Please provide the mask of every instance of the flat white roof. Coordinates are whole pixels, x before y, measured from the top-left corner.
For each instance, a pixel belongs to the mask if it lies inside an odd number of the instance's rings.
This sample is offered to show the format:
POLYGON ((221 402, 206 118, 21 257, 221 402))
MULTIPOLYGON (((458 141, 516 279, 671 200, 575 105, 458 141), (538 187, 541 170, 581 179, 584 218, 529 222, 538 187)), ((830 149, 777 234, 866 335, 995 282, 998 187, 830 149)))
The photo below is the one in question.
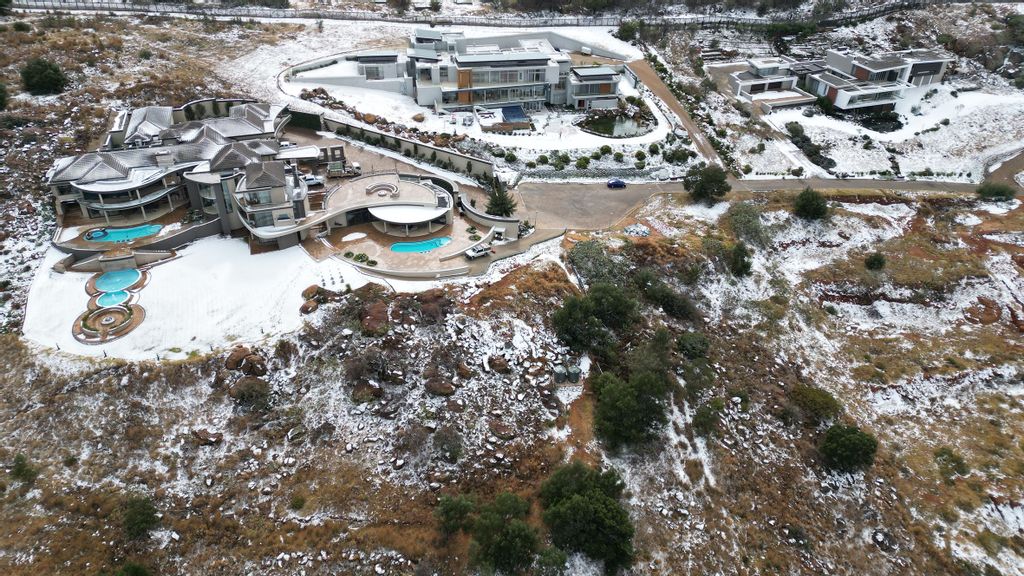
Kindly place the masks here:
POLYGON ((372 216, 389 223, 400 224, 416 224, 426 222, 439 217, 447 213, 450 208, 446 207, 434 207, 410 205, 391 205, 387 206, 370 207, 368 210, 372 216))

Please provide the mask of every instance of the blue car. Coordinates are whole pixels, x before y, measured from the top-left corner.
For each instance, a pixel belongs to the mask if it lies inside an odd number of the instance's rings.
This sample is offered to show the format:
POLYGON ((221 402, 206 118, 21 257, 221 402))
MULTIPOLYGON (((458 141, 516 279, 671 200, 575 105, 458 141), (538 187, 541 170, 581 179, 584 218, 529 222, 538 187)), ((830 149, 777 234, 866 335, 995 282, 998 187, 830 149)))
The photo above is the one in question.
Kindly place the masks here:
POLYGON ((623 180, 619 179, 610 179, 607 183, 607 187, 611 189, 621 189, 626 188, 626 184, 623 180))

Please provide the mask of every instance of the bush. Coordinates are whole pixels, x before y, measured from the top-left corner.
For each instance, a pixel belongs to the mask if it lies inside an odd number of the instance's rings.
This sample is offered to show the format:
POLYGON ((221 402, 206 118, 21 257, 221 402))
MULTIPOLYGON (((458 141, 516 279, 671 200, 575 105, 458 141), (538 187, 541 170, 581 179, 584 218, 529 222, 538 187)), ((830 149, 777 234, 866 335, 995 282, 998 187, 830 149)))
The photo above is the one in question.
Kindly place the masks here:
POLYGON ((615 35, 619 39, 627 42, 636 38, 639 30, 639 22, 632 20, 623 20, 619 25, 615 35))
POLYGON ((534 576, 564 576, 568 557, 563 551, 555 547, 547 547, 539 552, 533 568, 533 572, 534 576))
POLYGON ((590 157, 579 157, 575 163, 575 167, 580 170, 588 169, 590 162, 590 157))
POLYGON ((660 148, 658 144, 656 143, 651 143, 648 148, 648 153, 652 156, 658 155, 660 152, 660 148))
POLYGON ((37 58, 28 62, 21 70, 21 77, 25 89, 34 95, 62 93, 69 81, 57 64, 41 58, 37 58))
POLYGON ((6 85, 0 81, 0 112, 6 109, 8 101, 8 93, 6 85))
POLYGON ((940 475, 947 484, 952 484, 955 476, 965 476, 970 472, 970 468, 961 456, 948 447, 943 447, 938 449, 934 453, 934 459, 938 468, 940 475))
POLYGON ((148 60, 152 58, 153 54, 149 49, 145 49, 140 50, 138 54, 140 59, 144 60, 148 60))
POLYGON ((594 349, 598 347, 605 348, 612 340, 612 336, 595 314, 592 301, 584 296, 569 296, 555 313, 552 320, 554 329, 560 340, 573 350, 580 352, 594 349))
POLYGON ((535 529, 523 521, 529 510, 529 503, 517 496, 507 492, 498 495, 494 502, 482 508, 473 526, 474 550, 474 561, 485 566, 512 574, 520 573, 532 564, 534 554, 539 544, 539 537, 535 529))
POLYGON ((619 501, 624 486, 615 471, 602 472, 575 461, 560 468, 541 486, 540 497, 545 510, 543 518, 549 530, 553 544, 563 550, 582 553, 596 560, 604 561, 606 573, 612 574, 630 565, 634 554, 632 544, 634 529, 628 513, 619 501))
POLYGON ((618 151, 613 154, 613 159, 617 162, 623 162, 624 160, 624 155, 622 152, 618 151))
POLYGON ((763 246, 769 243, 769 236, 761 222, 761 211, 753 204, 749 202, 739 202, 729 207, 726 215, 736 237, 755 245, 763 246))
POLYGON ((706 437, 712 434, 717 427, 719 420, 719 412, 709 405, 701 405, 695 412, 691 422, 691 427, 695 435, 702 437, 706 437))
POLYGON ((159 524, 156 507, 148 497, 132 497, 123 504, 122 524, 126 537, 131 540, 141 539, 148 536, 149 532, 159 524))
POLYGON ((826 432, 819 448, 826 466, 835 470, 846 472, 851 472, 868 468, 873 464, 878 445, 876 438, 854 426, 848 426, 837 424, 830 427, 826 432))
POLYGON ((452 497, 446 496, 441 497, 437 506, 434 511, 434 515, 438 522, 441 533, 446 537, 470 528, 472 524, 470 517, 475 508, 474 502, 468 497, 461 495, 457 495, 452 497))
POLYGON ((882 270, 886 264, 886 258, 881 252, 874 252, 866 257, 864 262, 867 269, 875 271, 882 270))
POLYGON ((842 411, 842 406, 838 400, 828 392, 819 388, 806 385, 797 385, 790 390, 789 395, 790 400, 799 408, 806 422, 814 426, 837 417, 842 411))
POLYGON ((636 376, 627 381, 623 381, 610 372, 604 372, 594 382, 597 399, 594 415, 594 428, 596 433, 613 452, 624 446, 635 446, 654 440, 658 430, 666 421, 665 409, 657 392, 662 383, 654 381, 658 378, 650 373, 636 376))
POLYGON ((710 206, 714 204, 732 189, 728 183, 726 174, 722 168, 716 165, 706 165, 702 163, 693 166, 688 170, 683 180, 684 188, 690 195, 691 199, 695 202, 703 202, 710 206))
POLYGON ((538 156, 537 161, 538 164, 543 165, 547 165, 549 161, 549 159, 547 155, 541 154, 543 155, 538 156))
POLYGON ((9 475, 15 480, 27 484, 32 484, 38 476, 38 471, 28 463, 28 458, 23 454, 17 454, 14 459, 12 468, 9 475))
POLYGON ((635 159, 639 161, 643 161, 645 160, 647 156, 645 152, 641 150, 638 150, 634 155, 635 159))
POLYGON ((690 359, 705 358, 709 350, 710 344, 707 338, 703 333, 697 332, 684 332, 677 337, 676 344, 677 350, 687 358, 690 359))
POLYGON ((599 150, 600 154, 603 156, 611 153, 612 152, 612 148, 608 145, 602 145, 599 150))
POLYGON ((305 507, 306 499, 302 494, 296 494, 291 497, 289 504, 289 508, 294 511, 298 511, 305 507))
POLYGON ((32 28, 27 22, 17 21, 12 24, 12 29, 17 32, 30 32, 32 28))
POLYGON ((1000 182, 985 181, 977 189, 977 193, 981 198, 986 200, 1007 201, 1012 200, 1016 195, 1016 189, 1011 185, 1000 182))
POLYGON ((126 562, 115 574, 114 576, 150 576, 150 571, 142 565, 132 562, 126 562))
POLYGON ((517 161, 517 157, 513 152, 509 152, 505 154, 504 158, 506 162, 510 163, 514 163, 517 161))
POLYGON ((728 253, 727 262, 728 267, 732 274, 738 277, 743 277, 749 275, 752 269, 752 264, 751 253, 743 241, 736 243, 728 253))
POLYGON ((794 202, 794 213, 799 217, 808 220, 819 220, 828 215, 828 205, 827 201, 823 195, 809 187, 800 192, 797 196, 794 202))
POLYGON ((237 401, 239 405, 253 410, 260 411, 268 409, 270 405, 270 389, 269 385, 266 381, 259 378, 246 377, 238 381, 231 390, 232 397, 237 401))

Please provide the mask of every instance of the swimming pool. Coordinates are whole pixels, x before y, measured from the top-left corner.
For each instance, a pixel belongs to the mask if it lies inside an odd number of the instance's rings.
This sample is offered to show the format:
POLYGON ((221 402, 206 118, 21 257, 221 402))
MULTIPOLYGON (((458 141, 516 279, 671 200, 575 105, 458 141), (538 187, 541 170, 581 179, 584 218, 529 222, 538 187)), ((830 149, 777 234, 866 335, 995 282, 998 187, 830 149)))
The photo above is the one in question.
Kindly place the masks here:
POLYGON ((121 290, 107 293, 102 293, 97 299, 97 304, 102 307, 106 307, 115 306, 123 303, 129 299, 130 295, 127 291, 121 290))
POLYGON ((156 234, 162 229, 162 225, 154 224, 145 224, 137 226, 125 228, 99 228, 88 231, 84 236, 85 240, 96 242, 110 242, 114 243, 127 242, 139 238, 156 234))
POLYGON ((390 248, 392 252, 405 253, 424 253, 446 245, 451 242, 451 237, 439 237, 431 239, 413 242, 401 242, 392 244, 390 248))
POLYGON ((105 272, 96 280, 95 285, 96 289, 102 292, 115 293, 124 290, 139 281, 141 277, 141 272, 137 269, 131 268, 105 272))

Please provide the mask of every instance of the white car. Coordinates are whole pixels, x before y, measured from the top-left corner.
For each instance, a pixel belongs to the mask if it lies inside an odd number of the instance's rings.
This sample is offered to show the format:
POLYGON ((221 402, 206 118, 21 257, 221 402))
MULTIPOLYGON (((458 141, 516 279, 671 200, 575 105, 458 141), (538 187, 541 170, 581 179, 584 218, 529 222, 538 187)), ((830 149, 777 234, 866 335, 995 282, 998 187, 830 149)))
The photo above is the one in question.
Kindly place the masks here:
POLYGON ((310 174, 302 174, 299 179, 306 183, 307 187, 321 186, 324 185, 324 181, 323 177, 310 174))
POLYGON ((472 260, 484 256, 488 255, 490 252, 490 247, 483 245, 479 245, 471 248, 467 250, 464 254, 466 258, 472 260))

